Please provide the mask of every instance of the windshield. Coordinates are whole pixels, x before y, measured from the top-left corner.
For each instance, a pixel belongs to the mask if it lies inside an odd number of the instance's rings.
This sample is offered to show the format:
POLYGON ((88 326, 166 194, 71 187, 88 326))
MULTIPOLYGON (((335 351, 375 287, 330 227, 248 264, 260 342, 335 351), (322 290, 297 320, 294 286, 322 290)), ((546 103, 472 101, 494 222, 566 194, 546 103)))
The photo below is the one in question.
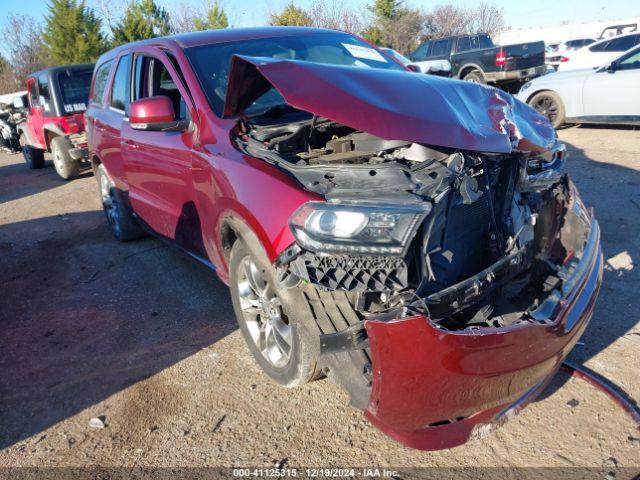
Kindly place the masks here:
MULTIPOLYGON (((231 58, 235 54, 251 56, 269 57, 283 59, 291 59, 322 63, 368 68, 377 68, 403 70, 402 66, 390 60, 369 45, 348 34, 336 33, 317 33, 308 35, 276 37, 206 45, 188 48, 184 50, 195 71, 212 108, 218 115, 222 115, 231 58)), ((281 95, 273 88, 253 103, 245 112, 249 115, 265 111, 271 108, 285 103, 281 95)))
POLYGON ((64 113, 74 113, 86 111, 86 104, 88 100, 93 70, 77 71, 70 70, 68 71, 59 73, 58 78, 58 84, 61 97, 61 104, 64 113))

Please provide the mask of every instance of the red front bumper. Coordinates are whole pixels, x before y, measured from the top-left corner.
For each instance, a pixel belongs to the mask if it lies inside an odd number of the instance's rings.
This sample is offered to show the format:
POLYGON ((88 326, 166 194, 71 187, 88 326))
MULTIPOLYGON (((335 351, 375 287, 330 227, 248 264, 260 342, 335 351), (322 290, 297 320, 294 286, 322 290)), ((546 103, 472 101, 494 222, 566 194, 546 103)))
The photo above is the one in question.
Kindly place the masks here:
POLYGON ((438 329, 423 315, 391 321, 370 320, 365 323, 372 356, 373 384, 371 396, 365 415, 369 421, 384 432, 407 446, 425 450, 445 449, 462 444, 471 438, 483 435, 506 420, 533 400, 553 376, 584 331, 591 317, 602 279, 602 255, 600 249, 598 224, 593 220, 588 244, 577 271, 579 275, 573 288, 564 294, 557 314, 547 321, 471 331, 451 332, 438 329))

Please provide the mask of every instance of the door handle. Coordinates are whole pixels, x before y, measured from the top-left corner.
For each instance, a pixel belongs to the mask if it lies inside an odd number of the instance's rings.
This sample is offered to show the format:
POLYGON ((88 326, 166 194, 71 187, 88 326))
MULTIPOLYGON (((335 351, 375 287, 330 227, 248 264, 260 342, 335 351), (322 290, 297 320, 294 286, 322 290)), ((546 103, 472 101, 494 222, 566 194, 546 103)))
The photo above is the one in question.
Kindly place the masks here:
POLYGON ((131 150, 137 150, 140 148, 138 144, 136 142, 129 140, 124 140, 123 139, 122 144, 126 146, 131 150))

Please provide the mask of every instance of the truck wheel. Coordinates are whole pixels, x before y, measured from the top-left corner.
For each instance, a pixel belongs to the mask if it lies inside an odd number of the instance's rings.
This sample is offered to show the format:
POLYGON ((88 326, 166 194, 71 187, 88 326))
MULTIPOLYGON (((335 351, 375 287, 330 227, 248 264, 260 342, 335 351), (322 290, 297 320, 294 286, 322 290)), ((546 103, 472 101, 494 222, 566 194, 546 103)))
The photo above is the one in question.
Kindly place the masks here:
POLYGON ((27 165, 30 169, 38 169, 44 167, 44 154, 43 150, 33 148, 25 143, 25 135, 20 135, 19 141, 24 158, 27 165))
POLYGON ((565 109, 561 98, 555 92, 549 91, 544 91, 536 94, 528 100, 528 104, 541 114, 547 118, 555 129, 561 127, 565 122, 565 109))
POLYGON ((130 208, 124 200, 123 195, 112 183, 101 163, 96 170, 96 175, 100 191, 103 208, 112 233, 116 239, 123 242, 136 239, 145 235, 144 231, 133 216, 130 208))
POLYGON ((51 140, 51 151, 52 153, 54 166, 59 176, 65 180, 70 180, 78 177, 80 169, 79 162, 70 157, 69 150, 74 147, 67 137, 58 136, 51 140))
POLYGON ((263 371, 279 384, 289 387, 299 386, 314 379, 317 374, 317 363, 311 340, 300 320, 302 313, 288 301, 289 295, 277 286, 275 271, 266 258, 255 251, 259 246, 250 247, 239 238, 233 245, 230 255, 230 287, 233 306, 240 329, 254 358, 263 371))
POLYGON ((473 83, 482 84, 486 84, 486 82, 483 75, 481 71, 476 69, 477 70, 472 70, 463 77, 463 81, 468 81, 473 83))

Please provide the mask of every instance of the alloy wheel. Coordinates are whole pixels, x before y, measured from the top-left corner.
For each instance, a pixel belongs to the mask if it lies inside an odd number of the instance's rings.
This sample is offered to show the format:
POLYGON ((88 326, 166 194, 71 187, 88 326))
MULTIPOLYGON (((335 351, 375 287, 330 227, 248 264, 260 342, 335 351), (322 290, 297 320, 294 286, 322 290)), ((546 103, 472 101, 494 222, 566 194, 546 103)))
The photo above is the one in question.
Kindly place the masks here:
POLYGON ((552 97, 547 95, 543 95, 538 98, 532 105, 536 111, 541 114, 548 118, 552 125, 557 120, 559 109, 559 107, 557 103, 552 97))
POLYGON ((109 223, 117 237, 119 233, 120 226, 118 209, 113 194, 111 183, 105 173, 100 176, 100 188, 102 203, 103 207, 109 223))
POLYGON ((282 304, 262 272, 251 257, 247 255, 239 263, 238 270, 238 290, 241 310, 250 336, 257 348, 268 362, 276 368, 284 367, 290 360, 292 349, 292 329, 282 311, 282 304))

